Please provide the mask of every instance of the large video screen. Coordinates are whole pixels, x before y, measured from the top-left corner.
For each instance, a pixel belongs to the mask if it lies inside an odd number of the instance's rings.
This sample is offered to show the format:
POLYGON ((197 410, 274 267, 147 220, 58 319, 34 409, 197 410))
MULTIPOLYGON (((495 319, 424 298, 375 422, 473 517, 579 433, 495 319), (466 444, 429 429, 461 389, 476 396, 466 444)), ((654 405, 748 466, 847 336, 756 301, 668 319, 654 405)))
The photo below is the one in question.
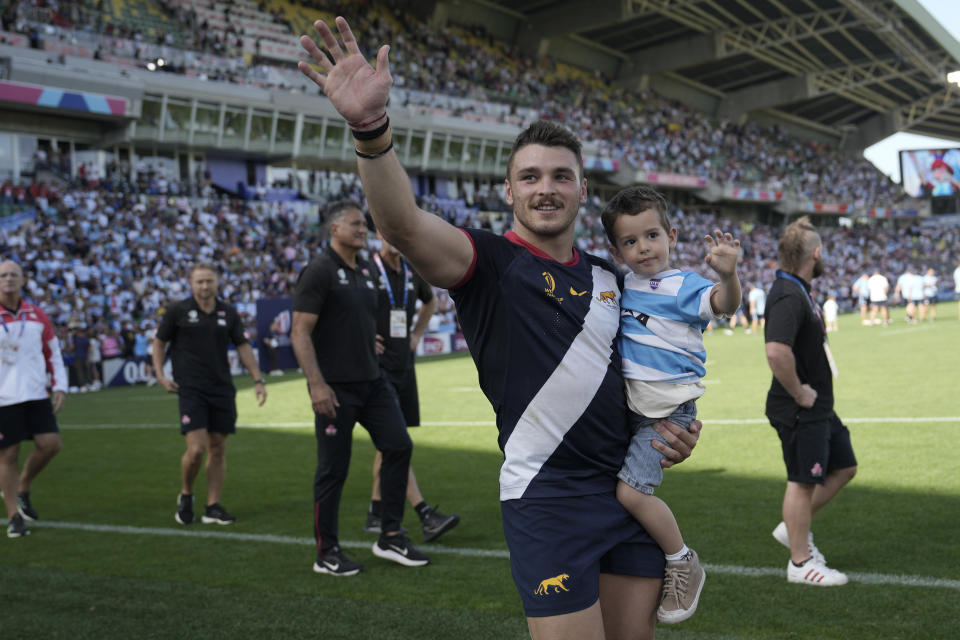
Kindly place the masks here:
POLYGON ((951 196, 960 194, 960 149, 928 149, 924 150, 909 150, 900 152, 900 164, 903 189, 912 197, 928 197, 951 196))

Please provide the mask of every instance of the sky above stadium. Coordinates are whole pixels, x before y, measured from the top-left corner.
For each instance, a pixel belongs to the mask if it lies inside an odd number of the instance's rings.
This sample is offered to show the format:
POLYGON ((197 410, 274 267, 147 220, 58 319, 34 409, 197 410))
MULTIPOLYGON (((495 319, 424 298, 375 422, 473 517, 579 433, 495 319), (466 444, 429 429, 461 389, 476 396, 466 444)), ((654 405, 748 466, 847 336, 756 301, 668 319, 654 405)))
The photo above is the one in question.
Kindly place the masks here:
MULTIPOLYGON (((902 150, 932 148, 960 147, 960 142, 906 133, 897 133, 865 149, 864 156, 886 174, 897 182, 901 182, 898 151, 902 150)), ((956 40, 960 41, 960 0, 917 0, 956 40)))

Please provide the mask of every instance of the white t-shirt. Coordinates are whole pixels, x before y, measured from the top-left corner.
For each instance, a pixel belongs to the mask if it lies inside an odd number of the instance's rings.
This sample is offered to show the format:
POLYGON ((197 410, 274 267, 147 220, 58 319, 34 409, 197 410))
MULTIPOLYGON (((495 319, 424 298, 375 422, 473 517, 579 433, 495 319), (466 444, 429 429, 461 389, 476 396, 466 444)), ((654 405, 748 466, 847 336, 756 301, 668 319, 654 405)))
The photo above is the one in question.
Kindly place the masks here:
POLYGON ((838 316, 838 304, 835 300, 829 299, 823 303, 822 307, 825 321, 830 322, 836 321, 838 316))
POLYGON ((887 292, 889 288, 889 282, 886 277, 878 273, 873 275, 868 279, 867 284, 870 293, 869 297, 871 302, 885 302, 887 299, 887 292))

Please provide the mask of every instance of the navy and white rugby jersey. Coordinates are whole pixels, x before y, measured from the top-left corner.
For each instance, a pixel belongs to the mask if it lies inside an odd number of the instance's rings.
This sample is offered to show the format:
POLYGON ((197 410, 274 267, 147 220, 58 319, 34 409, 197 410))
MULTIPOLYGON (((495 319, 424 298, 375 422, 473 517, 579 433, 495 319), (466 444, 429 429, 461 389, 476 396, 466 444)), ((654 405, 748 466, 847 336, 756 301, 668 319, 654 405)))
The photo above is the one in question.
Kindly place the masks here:
POLYGON ((478 369, 480 386, 496 412, 500 446, 505 458, 500 475, 500 499, 588 495, 613 490, 630 436, 619 355, 614 348, 618 330, 622 278, 616 269, 604 260, 574 250, 574 258, 566 264, 555 261, 510 232, 503 237, 481 230, 465 230, 474 245, 474 263, 464 278, 451 292, 465 338, 478 369))

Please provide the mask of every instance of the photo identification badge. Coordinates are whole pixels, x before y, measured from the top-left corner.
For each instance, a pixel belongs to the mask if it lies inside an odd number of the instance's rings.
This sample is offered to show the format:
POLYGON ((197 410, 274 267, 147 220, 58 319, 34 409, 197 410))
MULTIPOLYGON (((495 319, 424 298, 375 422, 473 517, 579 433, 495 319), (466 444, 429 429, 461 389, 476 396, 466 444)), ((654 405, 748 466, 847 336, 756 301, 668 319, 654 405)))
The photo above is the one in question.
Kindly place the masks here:
POLYGON ((392 309, 390 313, 390 338, 402 338, 407 337, 407 318, 405 309, 392 309))

